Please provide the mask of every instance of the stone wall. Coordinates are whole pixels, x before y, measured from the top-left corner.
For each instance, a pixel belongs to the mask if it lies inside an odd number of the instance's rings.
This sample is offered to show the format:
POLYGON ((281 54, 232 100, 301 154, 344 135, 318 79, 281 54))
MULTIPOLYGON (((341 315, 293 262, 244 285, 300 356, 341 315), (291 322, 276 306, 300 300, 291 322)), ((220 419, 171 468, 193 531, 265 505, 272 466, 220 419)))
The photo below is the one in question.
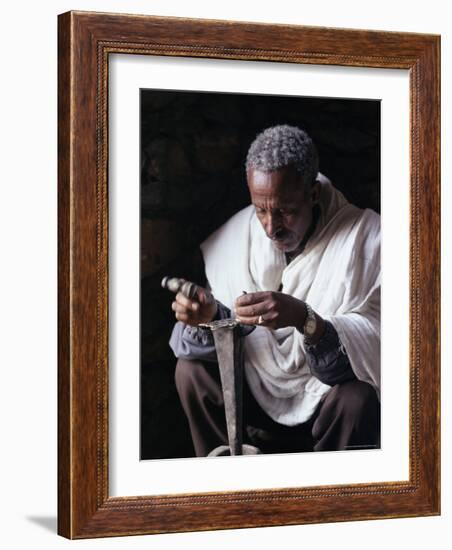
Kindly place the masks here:
POLYGON ((172 295, 160 288, 160 280, 164 275, 179 276, 204 284, 203 266, 197 250, 199 243, 234 213, 249 203, 244 167, 247 150, 257 133, 268 126, 285 123, 303 127, 311 136, 319 149, 320 169, 356 205, 380 211, 380 105, 378 101, 323 98, 276 97, 267 95, 250 95, 142 90, 141 95, 141 393, 141 458, 162 458, 192 456, 192 450, 187 424, 174 388, 174 372, 175 360, 167 344, 174 321, 170 307, 172 295))

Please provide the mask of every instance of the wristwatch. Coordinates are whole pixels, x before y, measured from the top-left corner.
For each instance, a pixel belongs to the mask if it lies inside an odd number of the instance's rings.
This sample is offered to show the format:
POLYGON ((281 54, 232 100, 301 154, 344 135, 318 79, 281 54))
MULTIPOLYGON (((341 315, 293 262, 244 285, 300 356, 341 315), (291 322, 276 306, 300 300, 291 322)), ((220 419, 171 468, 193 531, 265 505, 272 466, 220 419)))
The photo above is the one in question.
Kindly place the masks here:
POLYGON ((310 306, 305 302, 306 312, 306 317, 305 322, 303 328, 303 332, 304 336, 308 338, 308 339, 314 335, 316 331, 317 325, 317 321, 314 312, 310 306))

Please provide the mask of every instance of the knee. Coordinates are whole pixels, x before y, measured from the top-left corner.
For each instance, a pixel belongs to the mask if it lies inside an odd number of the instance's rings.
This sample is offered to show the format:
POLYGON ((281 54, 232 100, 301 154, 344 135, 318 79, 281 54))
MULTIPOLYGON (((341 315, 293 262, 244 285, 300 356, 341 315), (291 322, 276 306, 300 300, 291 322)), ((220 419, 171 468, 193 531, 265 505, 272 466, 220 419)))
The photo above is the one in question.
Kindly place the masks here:
POLYGON ((376 391, 370 384, 356 380, 334 386, 327 394, 313 425, 312 436, 316 441, 315 450, 341 450, 349 448, 367 448, 380 446, 380 404, 376 391))
POLYGON ((374 414, 379 410, 380 406, 378 397, 374 388, 368 383, 358 380, 354 380, 335 386, 333 389, 334 397, 337 402, 337 406, 341 413, 347 416, 357 418, 374 414))
POLYGON ((175 376, 175 384, 181 402, 184 408, 194 403, 204 403, 208 402, 217 405, 223 405, 220 376, 217 364, 206 364, 198 360, 179 359, 176 365, 175 376))
POLYGON ((201 372, 203 369, 203 365, 200 361, 183 359, 178 359, 175 371, 175 382, 176 388, 180 397, 183 398, 192 394, 197 385, 197 381, 201 372))

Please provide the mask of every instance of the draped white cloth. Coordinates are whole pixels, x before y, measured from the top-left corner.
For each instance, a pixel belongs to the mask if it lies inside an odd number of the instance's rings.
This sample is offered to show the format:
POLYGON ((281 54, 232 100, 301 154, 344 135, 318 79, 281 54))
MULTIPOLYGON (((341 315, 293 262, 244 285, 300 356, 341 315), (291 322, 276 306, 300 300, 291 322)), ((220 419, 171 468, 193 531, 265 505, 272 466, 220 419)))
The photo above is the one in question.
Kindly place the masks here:
MULTIPOLYGON (((320 216, 315 230, 302 253, 287 266, 283 251, 278 250, 266 235, 251 205, 240 211, 216 231, 201 245, 206 267, 206 274, 215 298, 233 310, 235 300, 243 291, 252 292, 267 290, 277 291, 282 282, 282 291, 308 303, 321 316, 334 325, 357 378, 373 385, 379 393, 380 381, 380 216, 369 209, 362 210, 353 205, 323 176, 319 175, 320 187, 320 216)), ((277 422, 290 426, 304 422, 310 418, 324 393, 331 388, 311 375, 305 356, 303 335, 291 327, 274 330, 258 326, 245 340, 245 374, 252 393, 262 408, 277 422)))

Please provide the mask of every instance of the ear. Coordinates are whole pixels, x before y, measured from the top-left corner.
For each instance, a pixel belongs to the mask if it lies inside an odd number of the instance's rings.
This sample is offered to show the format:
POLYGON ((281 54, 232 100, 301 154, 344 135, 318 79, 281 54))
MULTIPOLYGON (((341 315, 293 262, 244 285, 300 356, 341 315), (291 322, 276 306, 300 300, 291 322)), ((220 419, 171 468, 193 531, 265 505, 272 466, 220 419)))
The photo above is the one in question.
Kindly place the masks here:
POLYGON ((319 202, 320 196, 320 184, 318 180, 315 180, 313 184, 312 185, 310 192, 312 204, 316 204, 319 202))

